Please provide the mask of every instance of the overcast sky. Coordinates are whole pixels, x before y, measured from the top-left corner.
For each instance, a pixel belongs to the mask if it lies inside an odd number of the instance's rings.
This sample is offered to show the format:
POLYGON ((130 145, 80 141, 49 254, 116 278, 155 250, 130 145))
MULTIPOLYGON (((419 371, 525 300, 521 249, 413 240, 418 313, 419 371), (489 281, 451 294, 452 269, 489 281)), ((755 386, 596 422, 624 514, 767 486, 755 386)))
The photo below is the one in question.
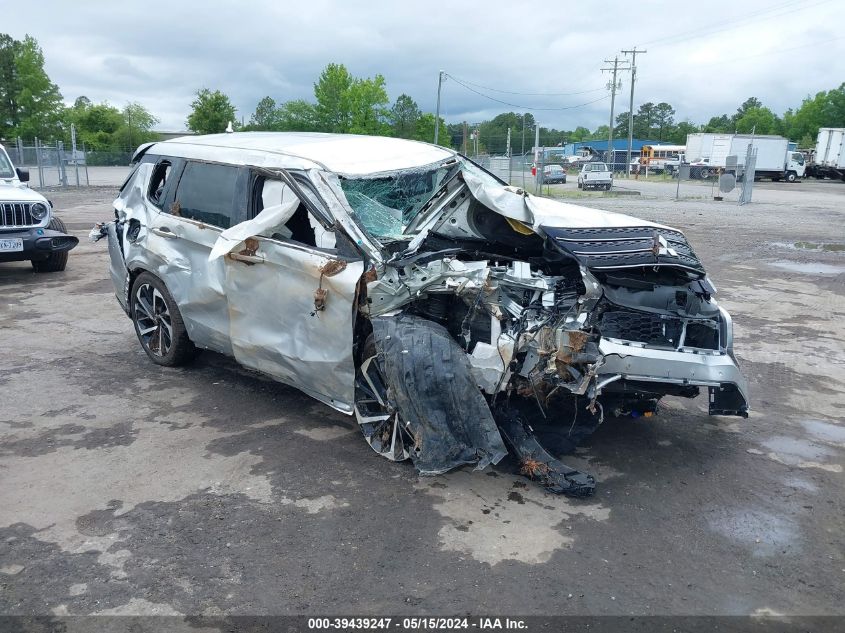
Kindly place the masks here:
MULTIPOLYGON (((490 0, 479 2, 350 2, 315 0, 304 2, 179 0, 124 3, 2 0, 0 30, 20 39, 26 32, 36 37, 45 51, 47 71, 69 104, 80 95, 121 106, 128 101, 139 101, 160 119, 159 130, 183 130, 193 93, 202 86, 226 92, 246 121, 260 98, 268 94, 278 102, 300 98, 313 100, 313 84, 326 63, 344 63, 354 76, 384 75, 391 101, 403 92, 412 96, 424 110, 434 111, 438 71, 443 70, 483 94, 515 105, 499 104, 449 79, 443 85, 441 113, 449 121, 482 121, 500 112, 531 107, 541 125, 566 129, 582 125, 592 129, 608 121, 610 104, 604 60, 635 46, 649 52, 639 57, 635 103, 668 101, 677 109, 676 119, 702 123, 714 114, 731 113, 749 96, 756 96, 779 115, 809 94, 836 87, 845 80, 845 45, 843 0, 758 0, 720 4, 682 1, 606 0, 519 3, 490 0)), ((616 112, 628 110, 629 75, 624 72, 616 112)))

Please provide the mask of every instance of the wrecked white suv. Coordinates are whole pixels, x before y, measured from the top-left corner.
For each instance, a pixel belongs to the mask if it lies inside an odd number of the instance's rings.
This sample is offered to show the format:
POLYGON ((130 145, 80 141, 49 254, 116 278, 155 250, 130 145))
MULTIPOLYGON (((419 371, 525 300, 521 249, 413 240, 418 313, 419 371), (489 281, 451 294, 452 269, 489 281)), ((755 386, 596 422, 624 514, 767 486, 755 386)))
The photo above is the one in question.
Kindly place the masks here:
POLYGON ((731 319, 717 304, 701 263, 680 231, 634 218, 539 198, 505 184, 463 156, 437 146, 391 138, 301 133, 239 133, 176 139, 144 146, 136 153, 134 169, 114 203, 116 219, 94 232, 108 238, 112 278, 120 303, 131 318, 144 351, 159 365, 179 365, 201 347, 232 356, 241 364, 274 377, 355 418, 372 449, 391 460, 411 459, 422 474, 437 474, 467 463, 482 468, 513 452, 525 474, 555 492, 584 496, 594 491, 595 480, 556 459, 610 415, 651 415, 664 395, 691 397, 706 389, 711 415, 747 415, 746 385, 733 357, 731 319))

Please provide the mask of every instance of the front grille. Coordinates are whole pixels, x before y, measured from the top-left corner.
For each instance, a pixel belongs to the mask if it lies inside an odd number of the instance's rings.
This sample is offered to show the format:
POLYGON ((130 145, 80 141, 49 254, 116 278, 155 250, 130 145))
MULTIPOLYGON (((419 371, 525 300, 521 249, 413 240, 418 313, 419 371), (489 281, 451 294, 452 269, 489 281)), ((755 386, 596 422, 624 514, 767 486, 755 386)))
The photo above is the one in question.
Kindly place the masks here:
POLYGON ((0 228, 12 228, 32 226, 40 223, 33 219, 30 211, 32 203, 26 202, 0 202, 0 228))
POLYGON ((622 310, 610 310, 603 313, 600 324, 601 334, 606 337, 638 342, 651 345, 675 348, 679 345, 683 326, 681 319, 651 313, 622 310))
POLYGON ((641 343, 651 346, 678 349, 679 347, 718 350, 720 341, 718 321, 702 319, 685 319, 677 317, 614 307, 610 307, 602 313, 598 323, 601 335, 605 337, 641 343))

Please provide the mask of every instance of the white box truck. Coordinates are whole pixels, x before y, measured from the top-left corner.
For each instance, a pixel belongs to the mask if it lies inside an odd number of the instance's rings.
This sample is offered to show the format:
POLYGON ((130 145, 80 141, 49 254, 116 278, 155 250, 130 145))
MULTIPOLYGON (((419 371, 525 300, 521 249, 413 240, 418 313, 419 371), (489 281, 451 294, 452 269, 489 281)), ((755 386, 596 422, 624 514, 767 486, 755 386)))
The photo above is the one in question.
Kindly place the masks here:
POLYGON ((827 177, 833 179, 840 179, 845 181, 845 128, 821 128, 818 133, 814 156, 812 161, 808 166, 807 175, 820 179, 827 177))
POLYGON ((749 143, 757 152, 755 171, 755 179, 768 178, 793 182, 805 174, 805 161, 802 153, 790 150, 788 139, 778 136, 766 135, 697 133, 688 135, 686 155, 690 162, 690 174, 692 178, 707 178, 715 174, 719 170, 725 171, 728 156, 736 156, 738 176, 743 174, 749 143))

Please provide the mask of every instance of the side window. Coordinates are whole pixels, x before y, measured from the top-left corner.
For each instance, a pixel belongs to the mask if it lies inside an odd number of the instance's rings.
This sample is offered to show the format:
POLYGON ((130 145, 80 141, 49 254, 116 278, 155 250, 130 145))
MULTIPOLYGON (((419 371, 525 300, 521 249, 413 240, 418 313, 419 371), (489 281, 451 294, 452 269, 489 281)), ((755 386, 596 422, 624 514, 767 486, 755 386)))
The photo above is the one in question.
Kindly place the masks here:
MULTIPOLYGON (((301 200, 296 208, 289 217, 277 226, 268 229, 263 236, 278 240, 291 240, 309 246, 321 248, 335 248, 335 237, 333 232, 326 230, 318 220, 312 216, 301 200)), ((287 186, 282 181, 262 176, 258 176, 253 179, 252 200, 252 217, 256 216, 265 208, 280 204, 282 200, 283 191, 287 186)))
POLYGON ((194 162, 188 162, 180 178, 175 200, 168 211, 174 215, 192 219, 221 228, 229 228, 233 223, 233 219, 238 217, 236 206, 238 202, 237 197, 239 168, 231 166, 194 162))
POLYGON ((163 207, 165 192, 172 171, 172 163, 167 160, 161 160, 155 166, 150 181, 148 192, 148 197, 151 202, 159 208, 163 207))

